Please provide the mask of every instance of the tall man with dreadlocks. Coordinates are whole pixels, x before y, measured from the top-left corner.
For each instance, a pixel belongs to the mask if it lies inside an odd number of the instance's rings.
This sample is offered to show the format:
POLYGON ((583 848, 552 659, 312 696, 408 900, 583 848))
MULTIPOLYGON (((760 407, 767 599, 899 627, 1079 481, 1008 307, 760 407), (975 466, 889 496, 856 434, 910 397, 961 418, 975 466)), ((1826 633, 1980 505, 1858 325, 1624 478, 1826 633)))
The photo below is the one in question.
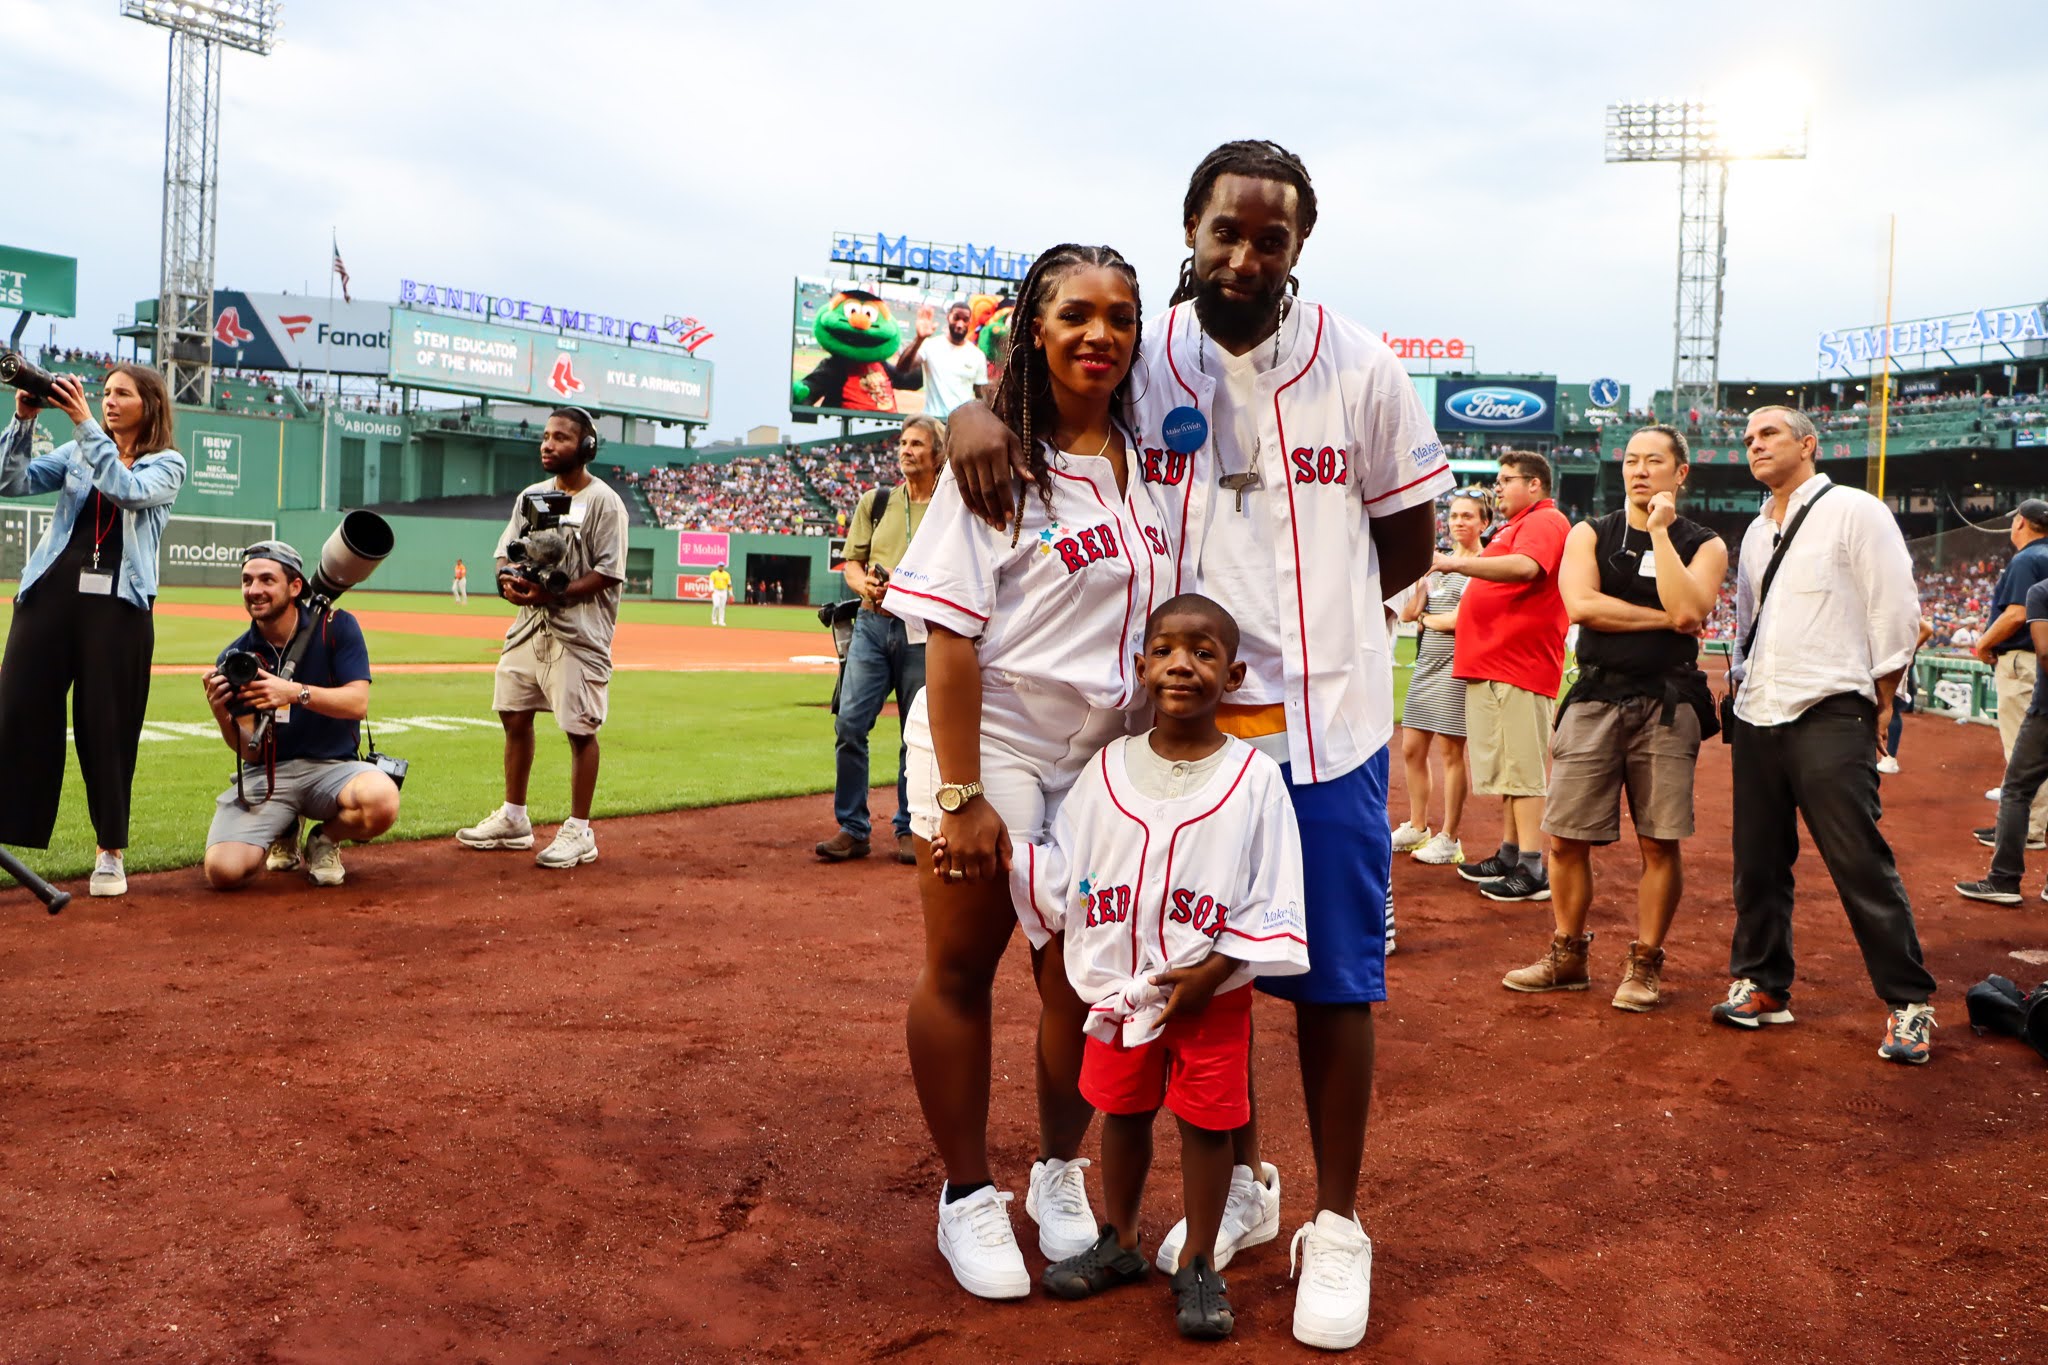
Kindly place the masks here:
MULTIPOLYGON (((1375 1052, 1371 1005, 1384 999, 1384 914, 1391 871, 1387 748, 1393 728, 1391 649, 1382 604, 1427 572, 1434 536, 1433 499, 1453 486, 1446 456, 1407 374, 1375 333, 1289 293, 1293 270, 1316 221, 1316 196, 1301 160, 1272 142, 1244 141, 1219 146, 1194 171, 1181 214, 1189 256, 1167 315, 1154 321, 1134 413, 1141 477, 1160 500, 1176 549, 1170 592, 1199 592, 1220 602, 1239 623, 1248 678, 1218 721, 1284 764, 1304 844, 1311 971, 1259 986, 1296 1004, 1301 1075, 1317 1168, 1316 1214, 1294 1238, 1305 1257, 1293 1325, 1297 1340, 1342 1349, 1361 1341, 1369 1315, 1371 1246, 1355 1211, 1375 1052)), ((955 409, 954 476, 974 512, 1000 522, 1013 512, 1012 475, 1024 453, 984 408, 955 409)), ((1278 1234, 1278 1172, 1258 1159, 1257 1118, 1234 1136, 1238 1168, 1216 1251, 1219 1269, 1234 1251, 1278 1234)), ((1178 1258, 1180 1229, 1161 1248, 1162 1264, 1178 1258)))
POLYGON ((598 730, 607 716, 611 654, 627 554, 627 513, 618 492, 588 471, 599 446, 594 417, 581 407, 563 407, 547 418, 540 446, 541 464, 550 477, 523 490, 496 550, 499 594, 519 607, 496 669, 493 704, 504 728, 505 803, 476 826, 457 831, 457 842, 474 849, 531 849, 535 838, 525 802, 535 749, 534 714, 550 710, 571 747, 571 815, 535 861, 544 868, 566 868, 593 861, 599 856, 590 818, 599 766, 598 730), (524 541, 529 559, 537 556, 563 576, 553 584, 514 571, 510 554, 514 542, 524 541), (538 498, 552 494, 567 507, 537 516, 538 498))
MULTIPOLYGON (((925 683, 904 723, 906 786, 925 914, 925 962, 910 999, 906 1031, 914 1082, 946 1175, 938 1212, 938 1245, 964 1288, 986 1298, 1022 1297, 1031 1286, 987 1152, 993 977, 1018 922, 1009 882, 1012 840, 1043 845, 1062 801, 1096 751, 1127 730, 1125 710, 1145 698, 1134 665, 1151 609, 1171 595, 1169 541, 1152 489, 1138 475, 1138 451, 1124 422, 1142 318, 1135 271, 1114 249, 1067 244, 1037 258, 1018 293, 1007 366, 993 400, 998 419, 1024 450, 1014 520, 991 526, 970 514, 950 473, 942 473, 918 536, 890 576, 882 607, 928 633, 925 683)), ((1037 1066, 1040 1142, 1025 1201, 1045 1257, 1056 1262, 1090 1251, 1102 1231, 1088 1204, 1079 1149, 1093 1112, 1080 1090, 1086 1008, 1068 983, 1059 942, 1032 951, 1042 1004, 1037 1066)))

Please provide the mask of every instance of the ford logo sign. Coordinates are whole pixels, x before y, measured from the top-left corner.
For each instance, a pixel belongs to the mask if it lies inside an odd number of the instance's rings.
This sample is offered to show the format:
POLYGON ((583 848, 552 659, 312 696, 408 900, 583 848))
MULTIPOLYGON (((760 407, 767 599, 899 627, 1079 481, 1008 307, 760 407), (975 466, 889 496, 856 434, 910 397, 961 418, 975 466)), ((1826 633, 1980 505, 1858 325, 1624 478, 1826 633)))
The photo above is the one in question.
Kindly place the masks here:
POLYGON ((1542 418, 1548 410, 1548 403, 1539 394, 1512 387, 1489 386, 1464 390, 1445 399, 1445 410, 1459 420, 1478 426, 1506 427, 1526 425, 1542 418))

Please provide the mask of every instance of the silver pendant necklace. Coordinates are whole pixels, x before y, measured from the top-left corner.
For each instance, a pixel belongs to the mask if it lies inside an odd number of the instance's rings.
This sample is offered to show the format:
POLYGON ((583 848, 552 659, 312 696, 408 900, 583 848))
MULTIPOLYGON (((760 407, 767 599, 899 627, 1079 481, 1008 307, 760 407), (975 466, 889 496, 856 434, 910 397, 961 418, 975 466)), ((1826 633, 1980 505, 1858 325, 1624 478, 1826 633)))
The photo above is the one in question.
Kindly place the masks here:
MULTIPOLYGON (((1219 443, 1218 450, 1219 477, 1218 486, 1235 495, 1235 512, 1241 515, 1246 513, 1245 498, 1247 492, 1263 486, 1256 466, 1261 443, 1256 440, 1246 469, 1237 473, 1223 472, 1219 443)), ((1291 307, 1291 299, 1283 294, 1274 331, 1273 368, 1279 364, 1281 335, 1291 307)), ((1200 327, 1198 319, 1198 370, 1206 376, 1206 331, 1200 327)))

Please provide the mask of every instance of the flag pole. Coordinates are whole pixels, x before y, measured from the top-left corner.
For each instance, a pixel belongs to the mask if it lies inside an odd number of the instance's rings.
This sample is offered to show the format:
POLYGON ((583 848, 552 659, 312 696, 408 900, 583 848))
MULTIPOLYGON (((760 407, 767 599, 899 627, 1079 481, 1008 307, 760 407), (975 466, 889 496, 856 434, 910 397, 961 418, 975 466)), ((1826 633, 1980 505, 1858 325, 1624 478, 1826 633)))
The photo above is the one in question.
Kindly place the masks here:
POLYGON ((1891 214, 1889 223, 1884 342, 1879 397, 1879 416, 1877 450, 1877 472, 1875 494, 1881 501, 1884 497, 1888 442, 1889 414, 1891 391, 1891 338, 1893 311, 1896 229, 1896 214, 1891 214))
MULTIPOLYGON (((321 484, 317 506, 322 511, 326 511, 329 486, 329 444, 335 406, 332 393, 331 344, 323 347, 324 376, 322 402, 322 436, 320 473, 321 484)), ((335 228, 330 226, 330 267, 327 273, 329 287, 328 318, 331 327, 335 273, 332 260, 338 253, 338 239, 335 228)))

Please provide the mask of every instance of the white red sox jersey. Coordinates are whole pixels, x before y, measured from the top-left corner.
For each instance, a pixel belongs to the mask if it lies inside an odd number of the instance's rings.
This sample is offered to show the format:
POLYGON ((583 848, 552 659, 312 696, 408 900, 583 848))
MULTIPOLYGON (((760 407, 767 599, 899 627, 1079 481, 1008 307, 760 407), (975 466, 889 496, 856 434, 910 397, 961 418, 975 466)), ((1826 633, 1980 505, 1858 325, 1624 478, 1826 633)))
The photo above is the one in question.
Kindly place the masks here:
POLYGON ((1127 773, 1125 747, 1150 742, 1142 735, 1113 740, 1085 768, 1055 819, 1051 845, 1017 844, 1013 850, 1012 891, 1020 922, 1035 948, 1062 932, 1068 977, 1090 1009, 1089 1032, 1133 1046, 1155 1037, 1164 999, 1147 978, 1170 968, 1194 965, 1215 951, 1242 962, 1217 993, 1245 985, 1253 976, 1298 974, 1309 967, 1301 848, 1293 806, 1277 763, 1236 738, 1227 738, 1224 759, 1208 783, 1175 799, 1157 800, 1144 796, 1127 773))
POLYGON ((1292 778, 1296 783, 1334 780, 1353 770, 1389 741, 1393 730, 1391 651, 1369 521, 1431 501, 1454 485, 1446 453, 1410 379, 1384 341, 1320 305, 1296 301, 1281 333, 1279 361, 1256 378, 1258 436, 1253 451, 1217 448, 1239 443, 1216 419, 1216 346, 1206 346, 1209 364, 1200 363, 1201 328, 1192 305, 1181 304, 1148 325, 1134 417, 1140 449, 1138 467, 1168 523, 1176 555, 1169 592, 1202 591, 1236 613, 1229 586, 1203 577, 1204 547, 1220 518, 1251 516, 1269 548, 1273 588, 1278 592, 1278 678, 1257 678, 1249 699, 1277 698, 1284 707, 1292 778), (1190 454, 1174 453, 1162 434, 1169 412, 1191 406, 1209 422, 1208 439, 1190 454), (1247 500, 1243 513, 1218 477, 1254 469, 1265 495, 1247 500))
POLYGON ((1135 677, 1132 658, 1142 651, 1144 625, 1155 604, 1170 596, 1171 550, 1158 510, 1132 459, 1126 494, 1119 494, 1109 460, 1048 451, 1053 485, 1050 511, 1034 485, 1022 489, 1023 524, 1014 546, 1009 528, 998 530, 967 511, 950 468, 943 471, 916 540, 891 575, 883 604, 890 613, 978 640, 977 660, 984 673, 1069 685, 1091 706, 1118 710, 1144 697, 1135 677))

